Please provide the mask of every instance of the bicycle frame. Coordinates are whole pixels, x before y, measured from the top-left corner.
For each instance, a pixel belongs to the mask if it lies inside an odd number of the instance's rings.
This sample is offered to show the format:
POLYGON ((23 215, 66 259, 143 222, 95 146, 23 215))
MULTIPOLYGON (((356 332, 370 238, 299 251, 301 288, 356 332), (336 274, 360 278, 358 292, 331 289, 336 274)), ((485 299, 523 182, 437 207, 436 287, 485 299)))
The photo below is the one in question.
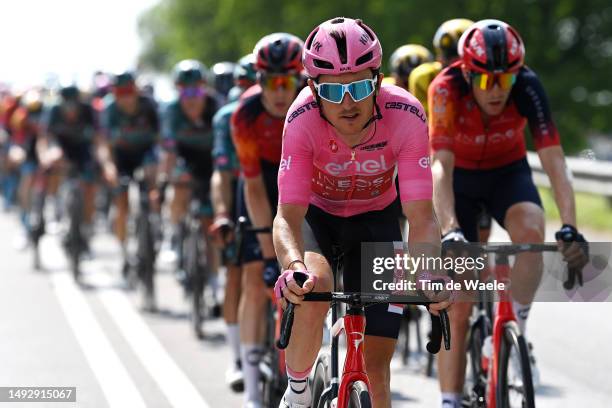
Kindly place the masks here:
MULTIPOLYGON (((504 325, 508 322, 517 320, 513 310, 512 303, 509 290, 500 292, 500 298, 497 304, 493 324, 492 341, 493 347, 492 364, 489 364, 489 376, 489 382, 487 394, 487 408, 496 408, 496 392, 498 381, 498 373, 499 357, 504 325)), ((508 281, 511 270, 507 254, 497 254, 495 261, 495 266, 493 269, 493 276, 504 281, 508 281)))
MULTIPOLYGON (((492 329, 492 334, 493 353, 487 369, 487 376, 488 380, 486 394, 487 408, 496 408, 497 404, 497 396, 496 392, 499 381, 498 374, 500 350, 504 328, 509 322, 516 322, 516 317, 513 309, 510 289, 500 292, 494 315, 492 329)), ((523 252, 532 252, 557 251, 556 245, 536 244, 513 244, 502 247, 484 247, 484 252, 495 253, 495 265, 491 271, 491 275, 498 280, 507 284, 511 283, 509 279, 511 272, 509 257, 511 255, 515 256, 523 252)), ((512 287, 508 284, 508 288, 512 287)))
MULTIPOLYGON (((337 397, 338 401, 337 407, 343 407, 347 406, 351 383, 352 384, 357 381, 363 381, 370 390, 371 386, 365 368, 365 361, 363 348, 365 327, 365 318, 363 309, 357 307, 351 306, 344 317, 336 321, 332 327, 331 332, 333 340, 336 344, 335 350, 335 355, 332 359, 331 393, 329 397, 330 401, 337 397), (341 380, 338 386, 338 371, 337 346, 338 338, 343 332, 346 337, 348 347, 341 380)), ((326 395, 326 389, 321 396, 322 400, 326 395)))

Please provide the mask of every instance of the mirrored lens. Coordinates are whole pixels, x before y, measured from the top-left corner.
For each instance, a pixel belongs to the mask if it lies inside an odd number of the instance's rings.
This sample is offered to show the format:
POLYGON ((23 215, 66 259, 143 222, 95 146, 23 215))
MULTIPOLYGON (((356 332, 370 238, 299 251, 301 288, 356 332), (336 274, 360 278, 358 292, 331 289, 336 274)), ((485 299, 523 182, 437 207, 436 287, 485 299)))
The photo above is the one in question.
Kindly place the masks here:
POLYGON ((351 96, 356 103, 366 98, 371 95, 374 90, 374 86, 372 80, 365 80, 361 81, 354 82, 348 85, 348 89, 351 96))
POLYGON ((508 73, 503 73, 505 74, 499 74, 498 77, 498 82, 500 86, 503 90, 508 90, 512 87, 515 82, 516 78, 516 75, 508 73))
POLYGON ((180 90, 180 94, 181 98, 196 98, 204 96, 206 92, 204 87, 196 86, 187 86, 189 87, 184 87, 180 90))
POLYGON ((516 75, 511 73, 495 74, 481 73, 476 74, 472 74, 472 79, 477 85, 481 90, 489 90, 493 88, 496 83, 504 90, 510 90, 514 83, 516 79, 516 75))
POLYGON ((296 90, 298 82, 298 78, 292 75, 288 76, 270 76, 263 78, 263 86, 268 89, 272 90, 276 90, 282 88, 289 90, 296 90))
POLYGON ((318 93, 321 98, 334 103, 341 103, 344 97, 344 94, 348 91, 354 101, 358 102, 366 98, 372 94, 374 90, 374 81, 368 79, 354 82, 348 84, 326 83, 322 83, 318 85, 318 93))
POLYGON ((331 102, 335 103, 339 103, 342 101, 344 93, 344 87, 340 84, 324 83, 319 85, 319 96, 324 99, 331 102))

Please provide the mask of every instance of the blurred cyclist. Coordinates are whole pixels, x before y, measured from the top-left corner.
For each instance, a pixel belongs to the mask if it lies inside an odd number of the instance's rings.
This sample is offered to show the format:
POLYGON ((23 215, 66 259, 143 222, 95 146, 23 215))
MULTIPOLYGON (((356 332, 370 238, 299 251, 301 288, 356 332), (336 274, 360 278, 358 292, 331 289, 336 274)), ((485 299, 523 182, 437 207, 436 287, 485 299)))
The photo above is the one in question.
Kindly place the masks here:
MULTIPOLYGON (((277 177, 281 156, 282 133, 285 116, 299 89, 302 66, 301 59, 302 41, 294 35, 283 33, 275 33, 263 37, 255 46, 257 78, 260 87, 252 88, 241 98, 239 106, 231 118, 232 136, 240 164, 241 176, 238 201, 239 205, 239 215, 247 216, 255 227, 270 227, 276 211, 278 198, 277 177)), ((239 310, 240 332, 243 369, 245 380, 245 403, 247 407, 261 407, 259 360, 263 338, 262 322, 265 318, 265 308, 267 300, 266 284, 270 287, 274 285, 279 272, 271 234, 246 234, 244 246, 242 291, 239 310)))
POLYGON ((239 60, 235 67, 234 74, 234 85, 230 90, 228 94, 228 101, 231 102, 238 100, 239 96, 245 91, 256 83, 255 58, 253 54, 248 54, 239 60))
MULTIPOLYGON (((105 98, 101 124, 101 130, 105 138, 104 150, 103 173, 105 180, 118 192, 114 197, 114 203, 116 210, 114 222, 114 232, 120 243, 123 260, 122 272, 125 278, 129 269, 129 262, 127 250, 127 219, 129 211, 128 193, 127 184, 119 185, 119 178, 125 177, 132 178, 136 169, 143 168, 150 190, 154 187, 157 160, 156 152, 159 130, 159 121, 155 107, 150 99, 142 95, 136 85, 135 74, 131 71, 120 71, 111 76, 111 94, 105 98)), ((152 292, 147 301, 147 308, 155 308, 152 292)), ((152 208, 157 209, 157 201, 153 199, 152 208)))
POLYGON ((393 52, 390 58, 389 63, 393 81, 384 81, 383 84, 394 84, 408 91, 409 83, 409 78, 413 70, 418 66, 426 62, 429 62, 433 60, 433 56, 429 50, 423 46, 418 44, 408 44, 400 47, 393 52))

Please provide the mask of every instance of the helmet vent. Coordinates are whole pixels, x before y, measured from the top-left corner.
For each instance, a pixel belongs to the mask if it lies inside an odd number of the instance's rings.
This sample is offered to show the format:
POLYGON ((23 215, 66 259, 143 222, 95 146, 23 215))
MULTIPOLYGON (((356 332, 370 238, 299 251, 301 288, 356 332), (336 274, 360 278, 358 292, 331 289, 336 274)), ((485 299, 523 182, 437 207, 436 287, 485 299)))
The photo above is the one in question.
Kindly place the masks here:
POLYGON ((310 50, 315 37, 318 31, 318 27, 310 36, 307 40, 306 46, 305 44, 306 49, 310 50))
POLYGON ((357 22, 357 24, 365 31, 370 38, 371 41, 374 41, 375 39, 374 35, 368 27, 359 19, 355 21, 357 22))
POLYGON ((373 52, 371 51, 367 53, 358 58, 355 63, 356 66, 359 66, 373 59, 373 52))
POLYGON ((345 19, 341 17, 333 19, 330 23, 333 24, 339 24, 344 23, 345 19))
POLYGON ((335 30, 330 33, 330 36, 334 39, 336 43, 341 64, 347 64, 347 49, 346 34, 342 31, 337 31, 335 30))
POLYGON ((333 64, 330 63, 330 62, 318 59, 314 59, 313 61, 314 65, 318 68, 327 69, 333 70, 334 68, 333 64))

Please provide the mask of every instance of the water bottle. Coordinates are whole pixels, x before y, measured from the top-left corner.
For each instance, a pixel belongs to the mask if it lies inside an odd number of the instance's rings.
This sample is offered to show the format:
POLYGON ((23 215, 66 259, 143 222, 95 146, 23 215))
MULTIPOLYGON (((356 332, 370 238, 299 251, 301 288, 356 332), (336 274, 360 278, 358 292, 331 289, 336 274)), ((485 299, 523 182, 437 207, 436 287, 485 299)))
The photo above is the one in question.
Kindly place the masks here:
POLYGON ((486 337, 482 346, 481 357, 481 366, 484 372, 487 372, 489 367, 489 362, 493 354, 492 336, 490 335, 486 337))

